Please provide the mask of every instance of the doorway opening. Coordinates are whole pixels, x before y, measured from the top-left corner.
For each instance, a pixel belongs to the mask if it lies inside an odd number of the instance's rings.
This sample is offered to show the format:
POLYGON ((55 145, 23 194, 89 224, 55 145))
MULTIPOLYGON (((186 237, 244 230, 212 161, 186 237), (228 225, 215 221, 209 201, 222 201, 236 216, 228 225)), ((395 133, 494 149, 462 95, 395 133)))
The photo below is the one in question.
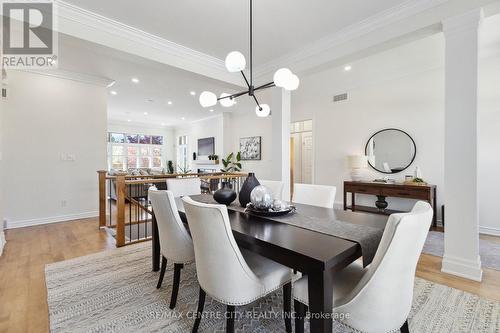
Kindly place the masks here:
POLYGON ((291 123, 290 148, 290 192, 293 196, 293 184, 297 183, 312 184, 314 180, 314 162, 312 120, 305 120, 291 123))

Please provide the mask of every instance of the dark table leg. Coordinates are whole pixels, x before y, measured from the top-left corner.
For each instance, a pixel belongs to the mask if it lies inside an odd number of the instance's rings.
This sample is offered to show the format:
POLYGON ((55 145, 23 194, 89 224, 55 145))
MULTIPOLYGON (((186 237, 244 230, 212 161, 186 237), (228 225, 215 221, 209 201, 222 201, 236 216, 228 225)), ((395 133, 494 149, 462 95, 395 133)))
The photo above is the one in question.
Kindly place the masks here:
POLYGON ((160 247, 157 224, 155 216, 153 211, 152 218, 152 270, 156 272, 160 270, 160 247))
POLYGON ((310 318, 310 333, 332 333, 332 316, 331 316, 333 305, 333 285, 331 272, 327 271, 308 272, 309 310, 311 315, 310 318))
POLYGON ((352 209, 351 209, 354 213, 355 209, 355 192, 351 192, 351 205, 352 209))
POLYGON ((343 198, 343 209, 346 210, 347 210, 347 193, 344 189, 343 198))

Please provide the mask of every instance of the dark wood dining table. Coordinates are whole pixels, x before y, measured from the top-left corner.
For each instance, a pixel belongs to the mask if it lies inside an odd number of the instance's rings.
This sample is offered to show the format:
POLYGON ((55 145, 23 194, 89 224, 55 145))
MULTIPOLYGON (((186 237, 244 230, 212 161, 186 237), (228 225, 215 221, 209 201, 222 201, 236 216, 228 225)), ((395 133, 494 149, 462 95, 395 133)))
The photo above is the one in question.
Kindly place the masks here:
MULTIPOLYGON (((331 311, 333 307, 333 293, 335 273, 341 270, 361 257, 362 253, 360 245, 355 242, 319 232, 267 219, 263 217, 228 209, 229 216, 233 234, 239 246, 252 251, 298 271, 308 276, 308 284, 310 323, 310 332, 315 333, 332 332, 332 320, 331 311)), ((307 211, 314 210, 322 210, 320 214, 330 214, 332 219, 355 224, 380 228, 384 228, 387 221, 387 216, 346 211, 306 205, 296 204, 297 210, 307 211)), ((156 221, 153 213, 152 254, 153 271, 158 271, 160 267, 160 246, 156 221)), ((189 225, 185 213, 182 201, 179 197, 175 202, 182 220, 189 225)))

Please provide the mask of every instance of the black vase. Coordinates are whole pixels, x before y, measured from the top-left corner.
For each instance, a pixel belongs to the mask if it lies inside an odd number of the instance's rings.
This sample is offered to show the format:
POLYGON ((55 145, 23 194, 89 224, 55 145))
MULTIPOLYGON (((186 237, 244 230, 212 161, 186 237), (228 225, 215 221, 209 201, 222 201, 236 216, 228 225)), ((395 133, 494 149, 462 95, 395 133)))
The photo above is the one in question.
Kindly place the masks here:
POLYGON ((388 207, 388 203, 385 199, 387 198, 385 196, 377 195, 377 200, 375 203, 376 207, 382 212, 388 207))
POLYGON ((242 207, 246 207, 246 206, 250 201, 250 195, 252 191, 255 187, 260 185, 260 184, 256 177, 254 173, 249 173, 241 188, 239 195, 239 201, 242 207))
POLYGON ((232 188, 231 184, 228 182, 222 182, 222 188, 214 192, 213 196, 214 200, 221 204, 228 205, 229 205, 236 199, 237 195, 235 191, 232 188))

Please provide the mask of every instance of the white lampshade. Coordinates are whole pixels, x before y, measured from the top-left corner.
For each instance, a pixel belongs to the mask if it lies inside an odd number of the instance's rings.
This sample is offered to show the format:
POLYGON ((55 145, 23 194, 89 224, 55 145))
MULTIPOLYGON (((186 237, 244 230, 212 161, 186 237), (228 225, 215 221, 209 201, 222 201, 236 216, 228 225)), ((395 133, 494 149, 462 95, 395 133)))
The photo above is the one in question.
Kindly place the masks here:
MULTIPOLYGON (((234 99, 229 98, 219 99, 220 104, 224 107, 230 107, 234 105, 234 99)), ((227 93, 222 93, 220 96, 220 98, 226 97, 231 95, 227 93)))
POLYGON ((208 91, 204 91, 200 94, 199 99, 199 101, 202 107, 209 107, 213 106, 217 104, 217 96, 213 93, 208 91))
POLYGON ((231 51, 226 57, 225 61, 225 65, 228 71, 231 72, 237 72, 241 71, 245 69, 246 63, 245 56, 244 58, 243 54, 237 51, 231 51))
POLYGON ((268 117, 270 114, 270 110, 271 112, 269 105, 265 104, 261 104, 259 108, 259 106, 256 106, 256 115, 259 117, 268 117))
POLYGON ((293 75, 293 73, 287 68, 281 68, 276 71, 273 77, 274 84, 278 87, 285 87, 291 79, 293 75))
POLYGON ((358 169, 367 168, 368 166, 368 160, 367 156, 363 155, 350 155, 352 156, 348 156, 348 163, 350 168, 353 169, 358 169))
POLYGON ((292 74, 292 75, 288 80, 284 86, 285 89, 291 91, 295 90, 298 88, 300 81, 297 75, 292 74))

